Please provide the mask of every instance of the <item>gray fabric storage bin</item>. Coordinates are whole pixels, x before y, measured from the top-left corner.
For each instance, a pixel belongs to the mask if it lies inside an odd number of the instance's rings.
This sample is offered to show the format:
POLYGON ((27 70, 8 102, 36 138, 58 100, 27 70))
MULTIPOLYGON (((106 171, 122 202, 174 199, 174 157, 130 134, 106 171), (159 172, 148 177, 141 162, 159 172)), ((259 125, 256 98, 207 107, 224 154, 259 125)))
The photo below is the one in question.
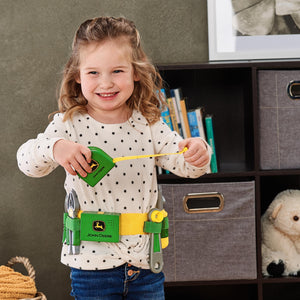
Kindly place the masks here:
POLYGON ((288 95, 287 90, 288 83, 293 80, 300 80, 300 71, 288 70, 262 70, 258 72, 259 117, 260 145, 260 169, 287 169, 300 168, 300 101, 291 99, 288 95))
POLYGON ((257 278, 256 257, 255 209, 255 183, 251 182, 240 182, 201 184, 160 184, 163 195, 166 199, 165 208, 168 213, 170 227, 169 232, 169 246, 163 250, 164 264, 163 270, 167 282, 186 281, 253 279, 257 278), (224 198, 224 207, 220 212, 199 213, 186 213, 183 208, 183 199, 186 194, 193 193, 220 192, 224 198))

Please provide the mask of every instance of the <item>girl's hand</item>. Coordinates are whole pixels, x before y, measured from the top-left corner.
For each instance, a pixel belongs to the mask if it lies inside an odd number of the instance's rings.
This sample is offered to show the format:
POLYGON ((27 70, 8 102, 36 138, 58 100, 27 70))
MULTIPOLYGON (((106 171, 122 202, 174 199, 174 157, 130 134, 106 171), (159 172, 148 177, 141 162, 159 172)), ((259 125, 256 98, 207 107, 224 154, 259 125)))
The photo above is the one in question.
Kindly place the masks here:
POLYGON ((76 170, 82 177, 86 177, 88 173, 92 172, 91 168, 89 164, 91 161, 91 153, 90 149, 84 146, 68 140, 61 139, 57 141, 54 145, 53 150, 54 159, 63 167, 64 167, 66 171, 72 175, 77 175, 76 170))
POLYGON ((183 150, 184 147, 187 147, 189 149, 187 151, 183 153, 185 160, 185 161, 194 166, 200 168, 205 166, 209 161, 209 152, 205 143, 202 139, 198 138, 188 138, 179 142, 179 151, 183 150))

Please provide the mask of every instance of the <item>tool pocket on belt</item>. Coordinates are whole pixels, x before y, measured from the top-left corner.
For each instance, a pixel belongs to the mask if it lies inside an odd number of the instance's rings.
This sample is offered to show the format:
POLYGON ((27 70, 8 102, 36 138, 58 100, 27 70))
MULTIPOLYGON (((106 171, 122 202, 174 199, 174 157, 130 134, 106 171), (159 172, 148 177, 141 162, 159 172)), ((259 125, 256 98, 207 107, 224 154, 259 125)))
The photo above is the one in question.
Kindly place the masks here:
POLYGON ((120 213, 103 213, 85 212, 80 213, 80 218, 72 218, 68 216, 68 213, 64 213, 64 227, 63 242, 65 242, 69 245, 70 241, 69 241, 67 232, 71 231, 74 235, 73 245, 80 245, 81 240, 87 241, 106 242, 110 242, 114 243, 119 242, 119 221, 120 213))

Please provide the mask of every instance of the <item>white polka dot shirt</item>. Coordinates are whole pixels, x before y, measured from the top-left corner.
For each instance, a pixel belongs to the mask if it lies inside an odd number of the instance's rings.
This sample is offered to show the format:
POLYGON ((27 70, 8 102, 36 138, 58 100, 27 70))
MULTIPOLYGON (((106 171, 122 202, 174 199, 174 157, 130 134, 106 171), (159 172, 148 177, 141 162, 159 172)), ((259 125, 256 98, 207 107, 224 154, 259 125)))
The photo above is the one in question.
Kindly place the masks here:
MULTIPOLYGON (((160 153, 170 153, 178 151, 178 142, 183 139, 175 132, 171 131, 167 125, 161 120, 150 126, 145 118, 137 111, 133 111, 132 115, 126 123, 116 124, 106 124, 100 123, 87 114, 77 114, 70 120, 63 122, 63 114, 59 113, 55 115, 53 121, 49 124, 44 133, 39 134, 36 139, 29 140, 19 148, 17 155, 18 163, 20 170, 30 177, 41 177, 47 175, 59 165, 53 158, 53 147, 56 141, 63 139, 70 140, 88 146, 95 146, 100 148, 113 158, 123 156, 127 156, 160 153)), ((74 189, 78 196, 81 210, 85 211, 127 213, 146 213, 156 205, 158 190, 156 172, 156 166, 166 169, 179 176, 195 178, 204 174, 208 166, 201 168, 195 168, 184 161, 183 155, 173 155, 154 158, 145 158, 118 162, 108 174, 98 183, 93 188, 77 176, 73 176, 67 173, 64 186, 67 193, 74 189)), ((66 243, 62 248, 61 259, 62 263, 75 268, 87 270, 109 269, 118 266, 127 262, 138 267, 149 269, 149 235, 133 235, 131 236, 120 236, 120 243, 114 243, 82 241, 80 247, 80 255, 69 255, 66 243)))

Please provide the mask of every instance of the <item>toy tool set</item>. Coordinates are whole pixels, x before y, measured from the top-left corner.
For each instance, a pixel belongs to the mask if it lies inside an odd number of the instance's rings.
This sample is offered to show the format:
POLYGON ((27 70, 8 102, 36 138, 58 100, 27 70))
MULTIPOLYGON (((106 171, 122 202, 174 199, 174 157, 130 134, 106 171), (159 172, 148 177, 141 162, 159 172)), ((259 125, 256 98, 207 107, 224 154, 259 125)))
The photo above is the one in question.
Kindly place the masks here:
POLYGON ((112 169, 115 165, 115 163, 126 160, 137 159, 151 157, 155 157, 168 155, 172 155, 181 154, 188 150, 186 146, 182 151, 174 153, 153 154, 147 155, 129 156, 113 158, 111 157, 105 152, 99 148, 91 146, 90 148, 92 155, 92 160, 90 164, 91 168, 92 168, 92 172, 85 177, 79 176, 81 178, 91 186, 93 187, 112 169))
POLYGON ((149 252, 150 256, 150 269, 155 273, 161 272, 163 266, 163 262, 162 249, 168 246, 168 231, 169 225, 167 213, 163 208, 163 200, 160 189, 158 195, 157 208, 151 209, 149 213, 125 213, 103 212, 98 212, 84 211, 80 210, 80 206, 77 194, 73 189, 65 198, 64 226, 63 237, 63 243, 68 244, 68 254, 72 255, 76 255, 80 254, 80 249, 81 241, 103 242, 118 243, 120 240, 120 236, 149 234, 150 238, 149 252))

